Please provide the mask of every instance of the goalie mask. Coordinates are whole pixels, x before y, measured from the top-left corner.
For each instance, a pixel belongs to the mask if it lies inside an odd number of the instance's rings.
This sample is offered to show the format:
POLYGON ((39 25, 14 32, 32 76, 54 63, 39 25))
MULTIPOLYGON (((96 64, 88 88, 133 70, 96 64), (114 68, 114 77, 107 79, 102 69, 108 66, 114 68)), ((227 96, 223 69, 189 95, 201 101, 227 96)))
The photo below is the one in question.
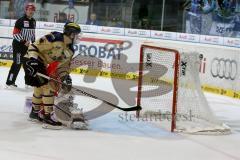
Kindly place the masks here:
POLYGON ((81 29, 79 25, 77 23, 71 22, 69 22, 65 24, 64 27, 63 33, 67 36, 71 38, 74 44, 75 44, 79 43, 82 35, 81 33, 81 29))

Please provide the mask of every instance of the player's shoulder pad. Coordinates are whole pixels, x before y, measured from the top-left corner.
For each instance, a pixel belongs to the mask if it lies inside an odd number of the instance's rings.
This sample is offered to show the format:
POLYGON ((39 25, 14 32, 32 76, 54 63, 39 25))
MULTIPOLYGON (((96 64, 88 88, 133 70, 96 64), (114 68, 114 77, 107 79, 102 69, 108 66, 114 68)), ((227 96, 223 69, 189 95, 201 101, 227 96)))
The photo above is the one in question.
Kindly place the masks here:
POLYGON ((63 39, 63 34, 60 32, 52 32, 44 37, 50 42, 62 41, 63 43, 64 37, 63 39))

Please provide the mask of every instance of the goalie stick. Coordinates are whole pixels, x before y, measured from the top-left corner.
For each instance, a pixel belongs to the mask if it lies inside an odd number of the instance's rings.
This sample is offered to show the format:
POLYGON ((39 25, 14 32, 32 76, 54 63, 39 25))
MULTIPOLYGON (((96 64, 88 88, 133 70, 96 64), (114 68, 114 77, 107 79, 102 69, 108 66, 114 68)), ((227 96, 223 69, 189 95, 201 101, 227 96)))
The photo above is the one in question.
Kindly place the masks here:
MULTIPOLYGON (((138 105, 133 107, 125 108, 120 107, 112 103, 102 99, 98 97, 86 92, 74 87, 72 87, 72 89, 83 94, 84 95, 85 95, 94 99, 96 99, 100 100, 109 105, 120 110, 125 111, 140 111, 142 109, 140 105, 139 107, 138 105)), ((68 87, 68 85, 60 81, 58 81, 58 80, 43 74, 39 73, 37 73, 37 75, 47 79, 50 80, 52 80, 62 85, 67 85, 68 87)))

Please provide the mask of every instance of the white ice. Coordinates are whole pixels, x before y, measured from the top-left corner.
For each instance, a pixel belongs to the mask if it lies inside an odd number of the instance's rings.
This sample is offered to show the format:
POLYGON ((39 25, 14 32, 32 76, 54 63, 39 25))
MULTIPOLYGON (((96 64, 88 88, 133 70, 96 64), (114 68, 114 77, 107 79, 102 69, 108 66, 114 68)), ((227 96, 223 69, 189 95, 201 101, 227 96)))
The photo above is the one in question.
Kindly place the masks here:
MULTIPOLYGON (((42 129, 40 124, 27 121, 28 116, 23 110, 26 96, 31 96, 32 92, 28 92, 19 90, 10 90, 4 89, 6 79, 9 68, 0 67, 0 156, 0 160, 92 160, 158 160, 162 159, 167 160, 211 160, 215 159, 220 160, 240 160, 240 105, 239 100, 235 100, 230 98, 211 94, 206 94, 211 107, 220 120, 222 120, 232 128, 232 134, 221 136, 215 136, 193 135, 172 133, 167 130, 161 129, 149 124, 142 122, 131 122, 121 121, 119 115, 124 113, 115 110, 100 118, 90 121, 91 130, 85 131, 79 131, 66 129, 60 130, 50 130, 42 129)), ((16 83, 18 84, 20 88, 24 88, 23 79, 23 72, 21 70, 16 83)), ((73 82, 78 84, 78 75, 73 75, 73 82)), ((102 79, 101 86, 103 90, 106 83, 102 79)))

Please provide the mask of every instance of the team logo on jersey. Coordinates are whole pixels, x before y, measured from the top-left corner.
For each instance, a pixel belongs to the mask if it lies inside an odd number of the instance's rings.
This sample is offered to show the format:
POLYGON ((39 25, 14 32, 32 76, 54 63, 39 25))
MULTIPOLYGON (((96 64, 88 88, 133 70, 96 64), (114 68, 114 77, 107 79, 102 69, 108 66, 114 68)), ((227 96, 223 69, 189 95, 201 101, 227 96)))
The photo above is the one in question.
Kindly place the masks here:
POLYGON ((29 27, 29 21, 24 21, 24 27, 29 27))

